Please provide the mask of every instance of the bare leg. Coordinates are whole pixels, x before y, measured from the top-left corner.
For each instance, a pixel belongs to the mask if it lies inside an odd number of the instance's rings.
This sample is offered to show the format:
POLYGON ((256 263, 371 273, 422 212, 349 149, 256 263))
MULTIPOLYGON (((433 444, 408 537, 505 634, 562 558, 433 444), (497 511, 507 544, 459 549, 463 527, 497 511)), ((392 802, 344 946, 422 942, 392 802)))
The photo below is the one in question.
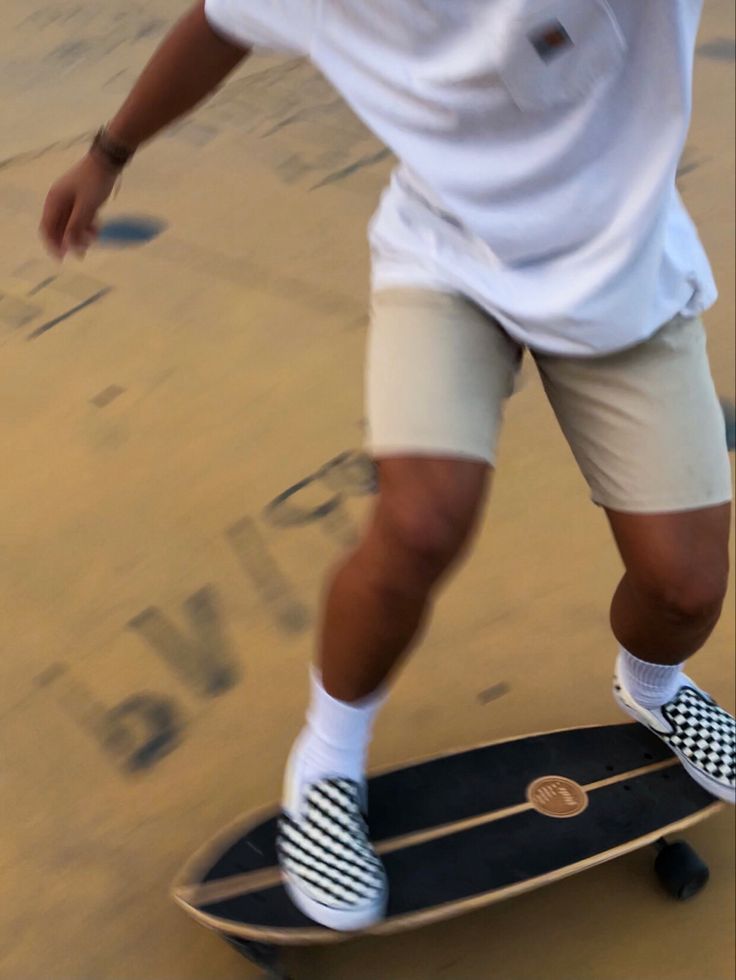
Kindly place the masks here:
POLYGON ((322 683, 331 696, 352 703, 376 690, 416 638, 425 622, 435 586, 463 552, 477 521, 489 485, 490 469, 486 464, 477 461, 402 457, 386 459, 380 463, 380 490, 377 503, 361 543, 339 568, 330 586, 326 602, 321 649, 322 683))
POLYGON ((734 779, 734 719, 680 671, 680 664, 700 649, 718 621, 727 583, 730 505, 721 505, 692 511, 658 515, 629 515, 612 512, 608 515, 627 570, 615 594, 611 609, 611 625, 623 648, 615 664, 614 697, 626 713, 659 734, 682 763, 689 775, 710 793, 733 804, 736 798, 734 779))
POLYGON ((307 722, 292 749, 287 767, 278 842, 279 860, 288 892, 301 910, 324 925, 339 929, 364 929, 385 915, 388 885, 384 869, 368 837, 368 829, 363 817, 365 762, 373 721, 383 699, 378 689, 416 637, 426 617, 433 588, 461 553, 474 528, 488 482, 489 466, 475 461, 401 457, 381 462, 379 496, 363 540, 336 573, 327 597, 322 641, 321 672, 314 673, 307 722))
POLYGON ((641 660, 662 664, 677 664, 688 658, 702 647, 719 619, 728 579, 728 550, 730 519, 730 503, 707 508, 678 513, 645 515, 607 511, 608 517, 626 569, 612 601, 611 622, 614 634, 624 648, 641 660))

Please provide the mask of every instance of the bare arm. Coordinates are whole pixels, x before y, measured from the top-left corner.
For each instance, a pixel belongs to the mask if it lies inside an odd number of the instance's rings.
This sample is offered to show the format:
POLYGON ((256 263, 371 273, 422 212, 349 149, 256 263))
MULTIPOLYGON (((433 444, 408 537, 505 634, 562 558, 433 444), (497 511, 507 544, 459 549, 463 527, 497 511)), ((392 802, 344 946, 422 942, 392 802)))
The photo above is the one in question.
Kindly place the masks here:
POLYGON ((204 0, 200 1, 181 19, 160 45, 147 65, 121 108, 107 127, 111 137, 132 150, 150 139, 170 123, 188 112, 212 92, 247 55, 248 51, 236 46, 213 31, 205 17, 204 0))
MULTIPOLYGON (((199 0, 175 26, 157 49, 121 108, 107 127, 108 136, 131 152, 166 126, 192 109, 215 89, 249 52, 222 37, 211 28, 204 14, 204 0, 199 0)), ((53 185, 46 199, 40 231, 49 249, 60 258, 71 249, 82 255, 96 235, 96 213, 113 190, 119 172, 97 151, 91 150, 78 164, 53 185)))

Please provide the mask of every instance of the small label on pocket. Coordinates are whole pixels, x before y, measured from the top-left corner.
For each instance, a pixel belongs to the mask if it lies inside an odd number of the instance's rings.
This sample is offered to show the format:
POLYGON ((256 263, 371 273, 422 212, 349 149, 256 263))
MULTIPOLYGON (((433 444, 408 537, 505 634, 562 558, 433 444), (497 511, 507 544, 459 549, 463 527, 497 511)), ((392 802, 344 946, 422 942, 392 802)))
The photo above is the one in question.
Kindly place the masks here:
POLYGON ((536 28, 528 34, 529 40, 539 56, 545 62, 549 62, 573 45, 571 37, 559 21, 555 20, 536 28))

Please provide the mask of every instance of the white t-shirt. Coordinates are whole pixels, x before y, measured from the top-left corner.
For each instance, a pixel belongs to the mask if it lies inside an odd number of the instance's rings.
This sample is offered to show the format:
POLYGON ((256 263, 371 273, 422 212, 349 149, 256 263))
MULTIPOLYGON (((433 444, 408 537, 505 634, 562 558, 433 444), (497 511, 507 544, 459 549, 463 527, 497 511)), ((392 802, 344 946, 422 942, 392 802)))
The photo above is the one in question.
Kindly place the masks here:
POLYGON ((306 54, 400 161, 370 228, 374 288, 414 285, 464 293, 496 317, 511 335, 534 349, 568 355, 595 355, 639 343, 676 314, 695 315, 714 302, 716 291, 707 258, 675 187, 676 170, 689 125, 694 48, 702 0, 206 0, 206 12, 214 29, 241 43, 306 54))

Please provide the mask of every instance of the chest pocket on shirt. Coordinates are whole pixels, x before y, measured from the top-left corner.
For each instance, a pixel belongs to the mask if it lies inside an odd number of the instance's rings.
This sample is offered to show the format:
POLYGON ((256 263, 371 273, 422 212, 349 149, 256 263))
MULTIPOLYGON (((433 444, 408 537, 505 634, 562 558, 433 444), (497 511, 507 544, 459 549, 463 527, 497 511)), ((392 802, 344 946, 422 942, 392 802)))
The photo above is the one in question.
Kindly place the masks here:
POLYGON ((523 110, 535 110, 564 105, 584 99, 622 68, 626 51, 626 42, 607 0, 559 0, 545 3, 532 0, 523 5, 523 12, 511 22, 501 58, 500 75, 514 102, 523 110))

